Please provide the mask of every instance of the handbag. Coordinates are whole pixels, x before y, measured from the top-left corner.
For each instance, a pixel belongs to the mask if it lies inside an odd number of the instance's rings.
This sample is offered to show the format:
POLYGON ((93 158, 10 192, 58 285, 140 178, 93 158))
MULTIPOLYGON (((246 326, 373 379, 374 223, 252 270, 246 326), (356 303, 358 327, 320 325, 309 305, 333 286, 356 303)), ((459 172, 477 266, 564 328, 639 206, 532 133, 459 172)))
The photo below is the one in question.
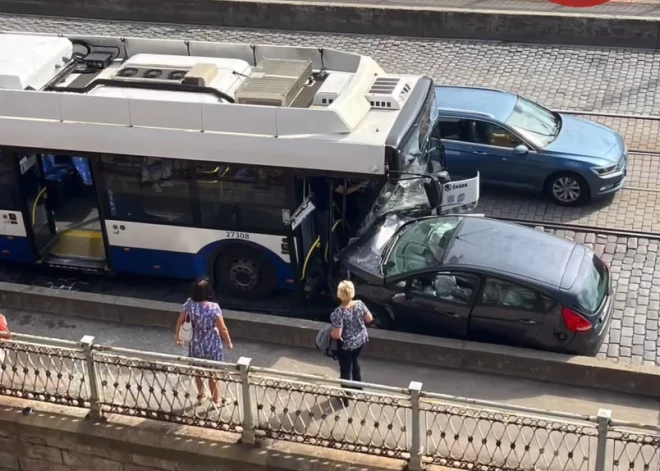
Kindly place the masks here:
POLYGON ((187 314, 185 319, 181 327, 181 330, 179 334, 181 340, 185 343, 187 343, 191 341, 193 337, 193 327, 190 314, 187 314))

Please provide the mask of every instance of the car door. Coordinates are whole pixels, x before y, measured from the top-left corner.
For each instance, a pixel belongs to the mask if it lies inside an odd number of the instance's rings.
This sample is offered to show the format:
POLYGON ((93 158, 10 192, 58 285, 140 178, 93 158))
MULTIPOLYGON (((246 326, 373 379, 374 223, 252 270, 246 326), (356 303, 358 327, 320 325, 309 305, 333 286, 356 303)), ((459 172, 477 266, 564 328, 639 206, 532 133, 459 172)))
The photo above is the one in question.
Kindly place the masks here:
POLYGON ((464 131, 464 120, 459 118, 449 117, 440 117, 437 126, 437 133, 444 147, 445 161, 446 169, 454 180, 473 177, 476 173, 478 165, 480 164, 478 155, 469 152, 469 142, 466 140, 464 131))
POLYGON ((534 346, 543 328, 546 314, 555 303, 551 298, 530 287, 514 282, 494 277, 487 277, 482 290, 477 299, 471 314, 468 336, 472 339, 489 342, 504 343, 520 346, 534 346))
POLYGON ((474 119, 476 120, 466 120, 464 129, 468 143, 467 152, 473 155, 472 160, 477 162, 477 169, 482 176, 483 180, 491 184, 515 188, 530 188, 536 186, 540 170, 535 164, 535 151, 524 140, 508 129, 499 124, 490 121, 474 119), (515 149, 525 145, 526 152, 519 152, 515 149))
MULTIPOLYGON (((397 327, 410 332, 447 337, 462 338, 466 337, 471 310, 475 296, 479 289, 480 277, 467 273, 432 272, 411 277, 405 280, 405 288, 393 296, 390 306, 394 315, 394 323, 397 327)), ((400 280, 399 287, 403 284, 400 280)))

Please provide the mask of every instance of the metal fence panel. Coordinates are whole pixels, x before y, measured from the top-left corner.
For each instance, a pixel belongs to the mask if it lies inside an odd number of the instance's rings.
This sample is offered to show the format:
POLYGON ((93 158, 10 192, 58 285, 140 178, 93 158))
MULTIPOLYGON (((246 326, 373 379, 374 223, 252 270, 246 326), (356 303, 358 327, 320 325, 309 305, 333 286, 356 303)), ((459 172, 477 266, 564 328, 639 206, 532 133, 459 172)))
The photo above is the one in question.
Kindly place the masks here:
POLYGON ((550 417, 538 417, 519 415, 504 411, 485 410, 426 399, 420 402, 422 417, 423 433, 426 437, 425 451, 434 463, 457 468, 472 469, 476 464, 504 470, 593 471, 593 465, 590 458, 594 456, 597 443, 597 428, 591 424, 573 424, 556 420, 550 417))
POLYGON ((410 443, 411 407, 409 398, 391 394, 345 389, 336 384, 318 383, 320 384, 271 377, 261 374, 250 375, 250 388, 256 410, 256 429, 267 437, 353 451, 403 458, 409 449, 410 443))
POLYGON ((84 355, 80 349, 36 343, 16 341, 9 342, 0 341, 0 394, 15 397, 42 401, 78 407, 87 407, 89 403, 89 390, 86 376, 85 361, 84 355))
POLYGON ((624 429, 617 428, 608 430, 607 439, 607 451, 605 468, 614 471, 660 471, 660 435, 655 435, 636 433, 624 429))
POLYGON ((237 371, 204 368, 183 364, 168 363, 136 358, 131 358, 103 353, 94 353, 94 361, 99 382, 100 405, 110 412, 203 427, 232 431, 237 430, 242 423, 240 377, 237 371), (213 383, 218 385, 221 400, 216 404, 212 399, 211 387, 213 383), (204 393, 199 397, 200 385, 204 393))

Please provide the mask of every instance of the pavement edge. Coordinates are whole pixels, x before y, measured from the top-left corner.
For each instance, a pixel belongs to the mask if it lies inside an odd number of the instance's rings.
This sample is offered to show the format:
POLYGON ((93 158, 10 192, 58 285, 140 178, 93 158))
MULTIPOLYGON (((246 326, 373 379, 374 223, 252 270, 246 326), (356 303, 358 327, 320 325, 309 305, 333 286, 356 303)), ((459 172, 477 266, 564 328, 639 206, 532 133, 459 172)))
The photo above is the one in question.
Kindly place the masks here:
MULTIPOLYGON (((610 361, 587 357, 577 357, 510 347, 387 331, 371 330, 369 345, 364 355, 383 360, 393 360, 421 364, 425 366, 499 375, 600 389, 655 398, 660 398, 660 367, 624 365, 610 361)), ((173 328, 180 309, 180 304, 99 294, 57 290, 56 289, 0 282, 0 308, 70 316, 140 326, 173 328)), ((224 315, 233 338, 310 349, 315 349, 316 334, 323 324, 315 321, 225 310, 224 315)))
POLYGON ((326 2, 230 0, 0 0, 0 13, 9 14, 51 16, 116 21, 132 21, 262 29, 313 31, 317 32, 457 39, 488 40, 550 44, 648 48, 655 49, 660 47, 660 18, 636 16, 479 10, 462 10, 446 8, 368 5, 326 2))

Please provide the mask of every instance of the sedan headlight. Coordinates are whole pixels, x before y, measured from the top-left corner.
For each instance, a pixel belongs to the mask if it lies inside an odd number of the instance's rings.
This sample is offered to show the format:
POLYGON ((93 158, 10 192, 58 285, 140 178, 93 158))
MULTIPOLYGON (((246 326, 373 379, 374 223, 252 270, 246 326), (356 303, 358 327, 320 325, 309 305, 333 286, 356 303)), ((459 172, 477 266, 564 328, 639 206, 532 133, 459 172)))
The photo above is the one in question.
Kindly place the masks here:
POLYGON ((591 170, 598 175, 602 176, 613 172, 617 169, 618 165, 619 164, 615 164, 605 167, 592 167, 591 170))

